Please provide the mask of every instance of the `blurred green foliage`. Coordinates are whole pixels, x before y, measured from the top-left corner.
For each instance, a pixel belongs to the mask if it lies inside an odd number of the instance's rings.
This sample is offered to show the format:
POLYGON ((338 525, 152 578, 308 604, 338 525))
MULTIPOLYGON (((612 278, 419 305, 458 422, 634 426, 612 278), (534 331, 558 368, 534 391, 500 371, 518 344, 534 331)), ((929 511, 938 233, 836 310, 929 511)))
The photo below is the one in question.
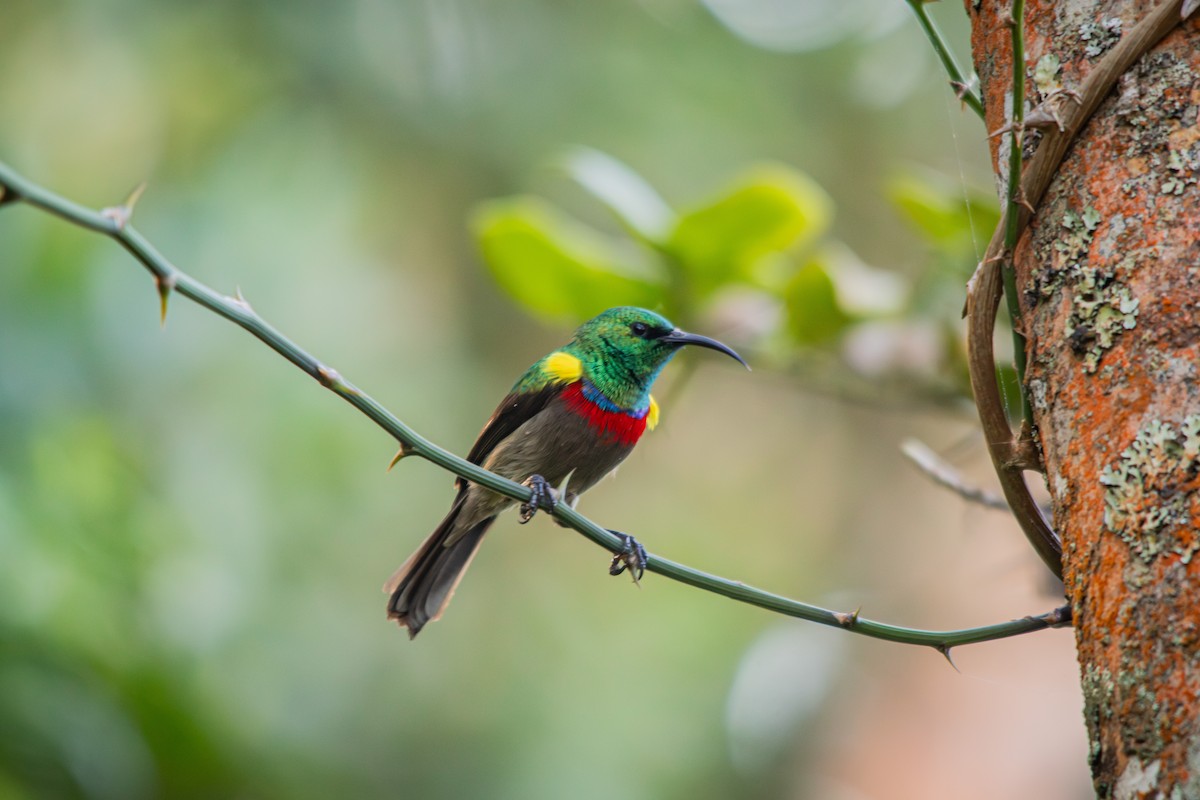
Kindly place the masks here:
MULTIPOLYGON (((923 38, 897 2, 825 3, 804 24, 775 24, 767 4, 513 1, 157 4, 146 0, 9 0, 0 31, 0 159, 57 191, 95 208, 117 202, 146 177, 137 226, 180 266, 227 293, 239 288, 263 315, 440 443, 464 452, 497 398, 526 365, 561 341, 578 319, 615 302, 660 306, 693 328, 746 344, 793 377, 776 382, 708 368, 664 414, 665 424, 584 506, 591 517, 632 532, 666 555, 804 598, 850 584, 886 587, 901 546, 930 534, 889 505, 860 502, 860 485, 885 485, 895 425, 801 393, 795 358, 820 350, 845 371, 960 384, 956 304, 993 210, 973 201, 967 215, 957 176, 981 186, 989 174, 982 145, 955 156, 946 141, 979 125, 955 110, 923 38), (883 543, 850 535, 887 524, 883 543), (933 341, 932 356, 895 345, 933 341)), ((385 476, 391 443, 241 331, 174 298, 164 332, 150 279, 113 244, 17 205, 0 209, 0 798, 291 797, 819 797, 815 728, 856 651, 794 626, 783 629, 829 655, 824 665, 784 664, 810 691, 762 727, 740 697, 771 707, 776 687, 763 682, 730 694, 772 617, 656 580, 637 591, 607 579, 603 554, 549 525, 499 525, 445 618, 412 646, 384 617, 379 584, 440 517, 452 491, 444 473, 407 462, 385 476)), ((911 608, 898 600, 877 609, 899 619, 911 608)))
MULTIPOLYGON (((475 212, 473 228, 484 262, 499 286, 527 312, 550 323, 583 320, 614 304, 634 304, 655 308, 689 326, 704 318, 723 294, 748 289, 780 309, 775 326, 756 324, 764 304, 743 306, 742 327, 757 333, 748 343, 761 345, 776 332, 776 354, 835 344, 856 325, 886 320, 916 327, 935 320, 947 345, 918 365, 888 361, 887 354, 868 371, 902 373, 916 365, 916 381, 948 377, 962 397, 970 397, 957 315, 944 313, 971 273, 980 231, 993 230, 998 220, 998 205, 988 197, 912 171, 896 174, 887 187, 888 197, 901 216, 927 244, 931 262, 910 280, 863 264, 844 243, 828 241, 834 214, 834 201, 811 177, 781 164, 751 167, 713 198, 677 213, 643 177, 611 155, 579 146, 554 163, 612 215, 625 235, 613 234, 582 222, 541 197, 524 195, 486 202, 475 212)), ((855 371, 853 358, 843 368, 855 371)))
POLYGON ((603 153, 580 149, 562 161, 568 173, 610 209, 634 236, 633 241, 609 242, 602 232, 582 226, 536 198, 522 197, 486 204, 476 216, 475 231, 486 263, 499 284, 528 310, 553 321, 581 320, 621 302, 661 308, 670 316, 686 320, 697 316, 696 304, 728 285, 764 285, 772 282, 758 270, 764 260, 817 239, 829 226, 831 200, 810 179, 784 167, 755 169, 713 200, 687 212, 676 214, 634 170, 603 153), (633 250, 640 243, 645 252, 633 250))

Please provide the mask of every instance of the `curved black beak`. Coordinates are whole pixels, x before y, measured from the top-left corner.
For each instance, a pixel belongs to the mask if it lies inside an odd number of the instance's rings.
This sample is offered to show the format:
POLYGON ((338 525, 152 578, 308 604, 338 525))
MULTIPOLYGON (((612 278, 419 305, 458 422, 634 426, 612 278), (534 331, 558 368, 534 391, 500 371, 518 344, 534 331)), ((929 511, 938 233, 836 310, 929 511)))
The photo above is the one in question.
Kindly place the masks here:
POLYGON ((750 368, 746 361, 735 351, 726 345, 714 339, 702 335, 685 332, 679 329, 675 329, 658 338, 660 341, 670 343, 676 346, 693 345, 708 348, 725 354, 736 360, 749 370, 750 368))

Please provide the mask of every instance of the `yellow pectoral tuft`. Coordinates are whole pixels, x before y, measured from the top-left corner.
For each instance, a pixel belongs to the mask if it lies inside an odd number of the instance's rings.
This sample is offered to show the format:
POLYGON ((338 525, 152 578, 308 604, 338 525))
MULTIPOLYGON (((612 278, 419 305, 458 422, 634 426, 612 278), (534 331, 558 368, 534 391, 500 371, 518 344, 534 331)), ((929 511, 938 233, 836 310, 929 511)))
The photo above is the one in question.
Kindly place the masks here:
POLYGON ((547 376, 558 382, 572 383, 582 378, 583 366, 580 359, 566 352, 559 351, 551 354, 544 360, 543 369, 547 376))
POLYGON ((656 427, 659 421, 660 413, 660 408, 657 402, 651 394, 649 401, 649 408, 646 417, 646 421, 647 429, 652 430, 656 427))

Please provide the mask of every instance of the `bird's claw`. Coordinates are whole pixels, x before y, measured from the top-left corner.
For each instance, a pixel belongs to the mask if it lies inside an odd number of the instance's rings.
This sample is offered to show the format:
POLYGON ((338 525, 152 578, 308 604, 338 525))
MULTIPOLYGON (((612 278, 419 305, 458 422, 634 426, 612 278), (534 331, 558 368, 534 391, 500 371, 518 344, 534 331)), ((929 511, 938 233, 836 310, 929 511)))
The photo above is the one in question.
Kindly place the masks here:
POLYGON ((644 547, 633 537, 620 531, 610 530, 613 535, 622 540, 623 550, 613 556, 609 571, 610 575, 615 576, 619 575, 628 569, 635 583, 639 583, 648 563, 648 554, 644 547))
POLYGON ((553 511, 558 501, 557 492, 543 476, 534 474, 524 481, 523 484, 532 490, 530 501, 521 504, 519 508, 519 522, 524 525, 534 516, 539 509, 544 510, 549 513, 553 511))

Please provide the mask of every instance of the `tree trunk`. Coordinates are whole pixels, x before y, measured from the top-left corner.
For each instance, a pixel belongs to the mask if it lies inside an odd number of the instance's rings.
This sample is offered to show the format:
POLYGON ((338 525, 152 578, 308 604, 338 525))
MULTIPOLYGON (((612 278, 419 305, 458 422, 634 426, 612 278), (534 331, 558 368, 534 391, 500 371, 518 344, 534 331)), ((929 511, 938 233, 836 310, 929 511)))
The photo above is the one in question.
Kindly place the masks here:
MULTIPOLYGON (((1196 123, 1200 94, 1200 29, 1194 19, 1179 26, 1127 72, 1078 136, 1015 251, 1029 366, 1026 381, 1045 460, 1056 528, 1064 541, 1064 580, 1074 615, 1094 784, 1099 798, 1200 799, 1200 557, 1200 429, 1200 187, 1200 127, 1196 123)), ((1027 108, 1037 106, 1056 89, 1074 89, 1104 53, 1158 3, 1132 0, 1028 0, 1026 11, 1027 108)), ((1004 126, 1011 103, 1012 79, 1008 2, 966 0, 989 131, 1004 126)), ((998 176, 1006 173, 1009 135, 990 140, 998 176)), ((1033 152, 1038 135, 1026 134, 1026 153, 1033 152)))

